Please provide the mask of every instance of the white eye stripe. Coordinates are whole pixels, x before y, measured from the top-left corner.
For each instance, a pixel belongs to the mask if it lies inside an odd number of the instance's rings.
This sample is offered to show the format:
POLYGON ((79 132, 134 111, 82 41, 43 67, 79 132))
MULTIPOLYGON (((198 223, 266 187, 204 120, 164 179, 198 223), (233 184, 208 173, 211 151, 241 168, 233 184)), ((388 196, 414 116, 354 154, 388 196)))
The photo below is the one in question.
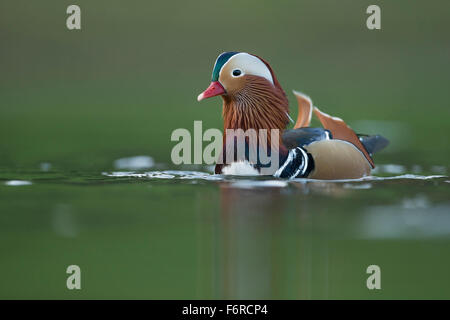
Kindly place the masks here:
POLYGON ((220 75, 226 66, 230 66, 232 72, 237 69, 241 70, 242 74, 254 75, 262 77, 266 79, 274 85, 274 83, 271 72, 268 68, 261 60, 254 56, 247 53, 238 53, 230 58, 224 65, 221 70, 220 75))

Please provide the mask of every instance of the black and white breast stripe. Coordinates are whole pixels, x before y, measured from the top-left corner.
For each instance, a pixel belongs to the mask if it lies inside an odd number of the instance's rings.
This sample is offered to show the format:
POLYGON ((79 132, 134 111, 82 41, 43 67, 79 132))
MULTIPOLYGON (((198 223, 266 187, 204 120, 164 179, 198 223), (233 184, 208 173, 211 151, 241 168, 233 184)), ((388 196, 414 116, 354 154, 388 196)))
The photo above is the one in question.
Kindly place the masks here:
POLYGON ((298 178, 307 177, 314 168, 314 162, 311 154, 307 153, 306 150, 300 147, 295 148, 290 150, 286 160, 274 174, 275 177, 286 178, 298 178))

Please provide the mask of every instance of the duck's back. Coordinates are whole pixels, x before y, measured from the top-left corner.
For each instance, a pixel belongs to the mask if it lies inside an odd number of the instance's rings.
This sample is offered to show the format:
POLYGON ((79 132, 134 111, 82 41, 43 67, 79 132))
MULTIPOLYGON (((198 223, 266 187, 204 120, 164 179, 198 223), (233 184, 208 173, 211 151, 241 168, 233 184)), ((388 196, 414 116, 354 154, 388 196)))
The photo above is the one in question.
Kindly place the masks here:
POLYGON ((314 169, 308 177, 314 179, 332 180, 345 179, 354 179, 369 175, 371 171, 371 166, 362 152, 352 144, 346 141, 334 139, 314 142, 304 147, 312 156, 314 160, 314 169))

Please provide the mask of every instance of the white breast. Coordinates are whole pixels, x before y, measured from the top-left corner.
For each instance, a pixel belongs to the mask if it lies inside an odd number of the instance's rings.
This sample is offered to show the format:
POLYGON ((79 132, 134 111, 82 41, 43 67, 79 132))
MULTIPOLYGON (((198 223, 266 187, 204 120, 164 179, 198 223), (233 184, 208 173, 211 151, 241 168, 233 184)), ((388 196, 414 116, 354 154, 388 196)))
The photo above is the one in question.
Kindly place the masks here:
POLYGON ((227 166, 223 167, 222 172, 223 174, 228 175, 233 175, 252 176, 259 175, 259 174, 258 170, 253 167, 248 161, 242 161, 238 162, 234 162, 227 166))

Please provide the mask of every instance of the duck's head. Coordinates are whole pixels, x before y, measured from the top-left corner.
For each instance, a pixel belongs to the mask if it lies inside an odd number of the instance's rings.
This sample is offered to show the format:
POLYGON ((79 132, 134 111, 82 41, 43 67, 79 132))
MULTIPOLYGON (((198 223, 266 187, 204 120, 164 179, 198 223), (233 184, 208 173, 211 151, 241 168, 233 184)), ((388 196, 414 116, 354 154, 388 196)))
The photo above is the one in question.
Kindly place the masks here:
POLYGON ((254 55, 242 52, 224 52, 218 56, 213 69, 211 83, 207 89, 198 96, 198 101, 215 96, 222 96, 224 103, 223 107, 224 125, 225 129, 242 129, 246 130, 250 128, 255 129, 284 129, 288 122, 288 102, 285 94, 268 63, 259 57, 254 55))

